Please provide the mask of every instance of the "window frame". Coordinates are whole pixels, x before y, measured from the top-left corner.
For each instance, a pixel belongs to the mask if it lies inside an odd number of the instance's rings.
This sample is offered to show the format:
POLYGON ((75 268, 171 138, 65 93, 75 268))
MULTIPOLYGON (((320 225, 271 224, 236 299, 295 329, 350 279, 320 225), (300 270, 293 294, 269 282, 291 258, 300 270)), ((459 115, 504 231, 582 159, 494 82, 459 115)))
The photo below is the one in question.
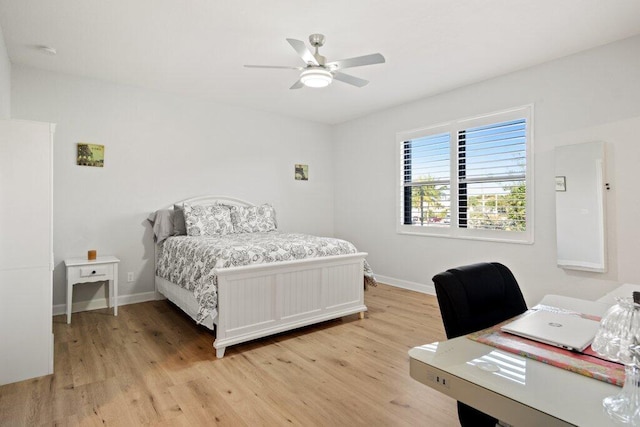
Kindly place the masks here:
POLYGON ((534 144, 533 129, 533 104, 524 106, 451 121, 413 130, 398 132, 396 136, 397 157, 396 162, 397 173, 396 218, 397 234, 504 242, 512 243, 529 244, 534 243, 534 163, 533 148, 534 144), (491 230, 464 228, 459 227, 458 160, 458 132, 471 128, 524 118, 526 122, 526 165, 525 169, 526 203, 526 231, 491 230), (446 227, 420 226, 404 224, 404 199, 405 195, 404 176, 404 145, 406 141, 445 132, 450 134, 450 225, 446 227))

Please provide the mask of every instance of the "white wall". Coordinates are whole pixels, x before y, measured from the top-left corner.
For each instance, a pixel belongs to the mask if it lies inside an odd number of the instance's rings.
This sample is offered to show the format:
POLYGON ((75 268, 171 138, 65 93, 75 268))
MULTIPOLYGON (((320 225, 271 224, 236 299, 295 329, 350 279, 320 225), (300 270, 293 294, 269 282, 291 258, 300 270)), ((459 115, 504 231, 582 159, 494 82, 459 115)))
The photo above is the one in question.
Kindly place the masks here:
POLYGON ((354 241, 358 248, 369 253, 368 260, 380 278, 389 282, 426 291, 433 290, 431 278, 437 273, 451 267, 479 261, 499 261, 510 267, 516 276, 529 304, 537 302, 544 294, 551 293, 595 298, 605 293, 617 284, 627 282, 640 283, 640 263, 638 259, 640 236, 640 199, 637 192, 637 172, 640 165, 640 142, 638 136, 640 121, 640 54, 640 36, 559 60, 384 111, 334 127, 335 193, 335 235, 354 241), (524 245, 404 235, 396 234, 397 186, 398 181, 396 133, 457 119, 519 106, 534 103, 535 211, 535 244, 524 245), (613 189, 607 192, 609 271, 605 274, 565 271, 556 266, 554 163, 553 150, 556 146, 598 140, 607 142, 608 181, 613 189))
MULTIPOLYGON (((275 206, 280 229, 333 235, 333 177, 329 127, 261 112, 59 74, 14 65, 12 72, 12 117, 57 123, 54 147, 54 247, 56 268, 54 274, 54 305, 59 312, 65 299, 64 258, 86 256, 87 249, 97 249, 99 255, 113 254, 120 258, 120 294, 125 302, 146 296, 153 291, 153 248, 147 214, 184 198, 206 194, 227 195, 258 203, 269 202, 275 206), (79 141, 105 145, 105 168, 95 168, 75 165, 76 145, 79 141), (294 181, 294 163, 309 164, 309 181, 294 181), (136 283, 126 283, 127 272, 135 272, 136 283)), ((86 284, 74 289, 74 301, 99 300, 105 296, 97 285, 86 284)))
POLYGON ((6 47, 1 26, 0 29, 0 119, 10 119, 11 103, 10 91, 11 81, 11 66, 6 47))

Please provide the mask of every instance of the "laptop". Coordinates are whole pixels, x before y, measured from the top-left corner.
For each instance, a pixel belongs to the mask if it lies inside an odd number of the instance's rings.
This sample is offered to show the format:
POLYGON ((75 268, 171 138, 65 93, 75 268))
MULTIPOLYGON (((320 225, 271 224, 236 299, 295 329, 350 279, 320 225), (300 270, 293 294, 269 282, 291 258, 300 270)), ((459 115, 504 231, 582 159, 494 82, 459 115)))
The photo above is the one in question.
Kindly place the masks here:
POLYGON ((599 322, 594 320, 586 319, 576 315, 541 310, 537 310, 522 317, 501 327, 502 331, 547 344, 573 351, 581 352, 591 344, 599 328, 599 322))

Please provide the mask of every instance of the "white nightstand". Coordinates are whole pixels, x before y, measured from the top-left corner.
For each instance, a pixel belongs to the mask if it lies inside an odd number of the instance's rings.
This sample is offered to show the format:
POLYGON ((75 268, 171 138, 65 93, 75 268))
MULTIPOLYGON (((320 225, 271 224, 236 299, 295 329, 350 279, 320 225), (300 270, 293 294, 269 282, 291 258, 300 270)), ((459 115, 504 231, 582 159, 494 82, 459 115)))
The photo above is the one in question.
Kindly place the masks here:
POLYGON ((80 283, 86 283, 104 281, 109 281, 107 303, 109 307, 113 306, 114 312, 114 316, 117 316, 118 298, 118 264, 120 260, 113 256, 98 257, 96 260, 88 260, 84 258, 65 259, 67 283, 67 323, 69 324, 71 320, 73 286, 80 283), (113 304, 110 302, 113 298, 113 304))

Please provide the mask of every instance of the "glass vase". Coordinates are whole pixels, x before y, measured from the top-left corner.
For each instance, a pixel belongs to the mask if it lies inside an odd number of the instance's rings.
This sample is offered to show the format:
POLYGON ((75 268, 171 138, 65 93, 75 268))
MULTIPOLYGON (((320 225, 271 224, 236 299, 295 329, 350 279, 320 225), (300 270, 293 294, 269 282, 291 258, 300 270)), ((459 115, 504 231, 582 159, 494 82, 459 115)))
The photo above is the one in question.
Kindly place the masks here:
POLYGON ((601 321, 600 327, 592 345, 592 349, 601 355, 625 365, 625 380, 621 392, 616 395, 607 397, 603 401, 604 408, 611 418, 618 422, 640 427, 640 304, 635 303, 631 298, 619 298, 617 304, 610 308, 601 321))
POLYGON ((626 365, 625 370, 625 381, 621 392, 616 395, 607 397, 603 399, 603 406, 610 417, 619 422, 636 426, 640 426, 640 368, 634 365, 626 365))

